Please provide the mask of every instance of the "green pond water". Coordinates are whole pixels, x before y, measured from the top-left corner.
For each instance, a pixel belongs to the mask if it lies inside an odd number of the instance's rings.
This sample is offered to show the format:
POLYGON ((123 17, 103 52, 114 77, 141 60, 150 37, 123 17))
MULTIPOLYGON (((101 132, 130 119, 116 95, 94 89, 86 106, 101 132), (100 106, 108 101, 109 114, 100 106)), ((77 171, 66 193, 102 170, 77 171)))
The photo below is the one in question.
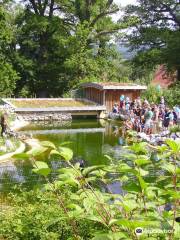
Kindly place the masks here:
MULTIPOLYGON (((121 156, 122 151, 125 151, 122 148, 123 143, 121 137, 115 134, 115 126, 119 125, 121 124, 117 122, 113 122, 94 120, 82 120, 78 119, 71 122, 65 122, 62 124, 57 123, 47 124, 33 124, 21 129, 19 132, 27 134, 32 134, 33 138, 37 138, 44 141, 45 140, 51 141, 57 146, 64 142, 70 142, 67 146, 73 150, 74 154, 73 161, 76 162, 83 160, 86 166, 92 165, 103 164, 108 164, 108 159, 104 155, 109 155, 118 160, 121 156)), ((17 187, 21 186, 27 189, 31 189, 44 181, 40 176, 32 173, 32 165, 29 161, 20 159, 16 161, 9 161, 8 163, 0 165, 0 192, 5 194, 12 191, 17 187)), ((58 168, 62 167, 63 163, 52 158, 51 160, 43 159, 43 160, 47 161, 49 165, 53 170, 53 174, 49 177, 54 178, 57 173, 58 168)), ((114 183, 115 188, 118 183, 114 183)))

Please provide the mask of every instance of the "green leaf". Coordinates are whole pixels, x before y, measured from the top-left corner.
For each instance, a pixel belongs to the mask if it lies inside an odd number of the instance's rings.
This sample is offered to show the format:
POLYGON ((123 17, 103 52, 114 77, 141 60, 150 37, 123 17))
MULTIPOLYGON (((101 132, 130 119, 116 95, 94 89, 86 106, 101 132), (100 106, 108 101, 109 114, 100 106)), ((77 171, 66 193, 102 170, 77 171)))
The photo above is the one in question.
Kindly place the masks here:
POLYGON ((146 142, 142 142, 140 143, 135 143, 131 146, 128 147, 129 149, 133 151, 137 154, 146 154, 147 152, 147 148, 146 150, 147 144, 146 142))
POLYGON ((33 172, 37 174, 41 175, 45 177, 48 176, 51 171, 51 169, 49 168, 45 168, 47 169, 32 169, 33 172))
POLYGON ((118 220, 114 221, 114 224, 116 224, 126 227, 130 228, 131 224, 132 223, 128 220, 126 219, 116 219, 118 220))
POLYGON ((34 165, 33 164, 34 169, 32 169, 33 172, 40 175, 45 176, 45 177, 48 176, 51 171, 51 170, 45 162, 40 161, 36 161, 34 165))
POLYGON ((46 151, 47 151, 47 148, 40 146, 36 146, 38 147, 34 147, 29 151, 26 153, 29 155, 31 155, 35 157, 36 156, 40 155, 46 151))
POLYGON ((34 168, 40 169, 44 169, 49 168, 47 164, 47 163, 40 161, 36 161, 33 165, 34 168))
POLYGON ((166 143, 171 149, 174 153, 178 153, 180 150, 180 143, 170 139, 168 139, 167 138, 166 143))
POLYGON ((174 175, 175 173, 175 166, 174 165, 170 163, 166 163, 166 164, 162 166, 162 169, 164 169, 169 172, 169 173, 174 175))
POLYGON ((26 153, 21 153, 13 155, 13 158, 20 160, 25 160, 30 158, 30 156, 26 153))
POLYGON ((130 238, 125 233, 121 232, 111 232, 111 231, 107 233, 101 232, 103 233, 96 233, 93 239, 91 240, 129 240, 130 238))
POLYGON ((55 149, 56 149, 56 147, 52 142, 48 141, 41 141, 40 144, 44 147, 55 149))
POLYGON ((99 165, 97 166, 93 166, 85 168, 82 172, 83 176, 86 176, 91 173, 97 170, 102 169, 103 169, 104 165, 99 165))
POLYGON ((111 236, 111 240, 129 240, 132 238, 127 237, 129 236, 122 232, 111 232, 112 233, 109 233, 110 238, 111 236))
POLYGON ((74 143, 71 141, 68 141, 61 143, 60 146, 64 146, 74 143))
POLYGON ((59 147, 59 151, 53 149, 50 153, 50 155, 57 155, 63 158, 64 160, 69 161, 72 159, 73 155, 73 151, 70 149, 65 147, 61 147, 60 149, 59 147))
POLYGON ((146 159, 136 159, 135 162, 138 166, 145 165, 151 162, 150 160, 146 159))
POLYGON ((131 192, 141 192, 141 187, 135 183, 131 182, 132 183, 129 183, 121 187, 126 191, 131 192))
POLYGON ((120 164, 119 167, 119 172, 122 173, 133 173, 135 175, 139 174, 138 173, 138 171, 128 166, 127 164, 123 163, 124 164, 120 164))
POLYGON ((53 149, 52 151, 51 149, 50 155, 56 155, 61 156, 61 153, 60 155, 59 151, 53 149))
POLYGON ((131 220, 123 219, 119 219, 121 220, 117 220, 116 224, 119 225, 129 228, 133 230, 137 227, 147 227, 154 226, 158 227, 160 225, 159 222, 155 221, 147 221, 149 220, 145 221, 147 220, 143 221, 131 220))
POLYGON ((124 200, 120 205, 123 207, 126 212, 130 212, 134 209, 137 208, 137 204, 135 200, 124 200))
POLYGON ((108 233, 101 233, 103 234, 97 234, 94 238, 93 236, 92 240, 112 240, 108 233))
POLYGON ((64 147, 60 147, 59 150, 59 154, 65 159, 63 160, 70 161, 72 159, 73 155, 73 151, 69 148, 64 147))
POLYGON ((108 155, 104 155, 104 157, 108 159, 110 161, 114 160, 111 158, 113 157, 111 157, 108 155))
POLYGON ((139 174, 142 176, 145 176, 149 174, 149 172, 141 168, 134 168, 138 171, 140 172, 136 175, 140 175, 139 174))
POLYGON ((141 175, 137 176, 142 190, 145 190, 147 188, 147 184, 141 176, 139 176, 141 175))
POLYGON ((172 198, 173 199, 179 199, 180 197, 180 193, 174 190, 165 190, 167 191, 162 191, 161 196, 168 196, 172 198))
POLYGON ((104 221, 102 220, 100 216, 90 215, 85 216, 86 219, 96 222, 100 222, 101 223, 104 225, 105 225, 104 221))
POLYGON ((177 167, 175 173, 176 171, 177 176, 178 175, 180 174, 180 168, 178 167, 177 167))

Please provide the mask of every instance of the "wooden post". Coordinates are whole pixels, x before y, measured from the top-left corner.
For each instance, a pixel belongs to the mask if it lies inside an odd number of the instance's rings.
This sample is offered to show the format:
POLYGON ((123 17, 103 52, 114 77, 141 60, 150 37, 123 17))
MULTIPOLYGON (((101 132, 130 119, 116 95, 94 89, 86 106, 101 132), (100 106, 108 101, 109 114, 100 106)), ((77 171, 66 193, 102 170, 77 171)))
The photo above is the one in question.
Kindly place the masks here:
POLYGON ((103 90, 103 105, 105 105, 105 96, 106 90, 103 90))

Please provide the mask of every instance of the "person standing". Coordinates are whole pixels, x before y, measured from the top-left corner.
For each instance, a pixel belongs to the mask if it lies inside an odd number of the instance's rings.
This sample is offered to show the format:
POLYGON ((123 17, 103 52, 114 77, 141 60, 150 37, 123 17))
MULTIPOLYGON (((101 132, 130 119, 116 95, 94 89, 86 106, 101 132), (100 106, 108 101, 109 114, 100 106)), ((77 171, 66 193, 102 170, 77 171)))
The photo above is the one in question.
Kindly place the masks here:
POLYGON ((119 106, 120 104, 120 109, 122 109, 125 97, 126 96, 122 95, 120 97, 120 103, 119 106))
POLYGON ((160 106, 163 108, 165 108, 165 101, 163 96, 161 96, 160 102, 160 106))
POLYGON ((112 110, 113 113, 118 113, 119 109, 119 107, 117 103, 115 103, 112 110))
POLYGON ((145 125, 144 126, 146 134, 151 134, 152 130, 152 126, 153 128, 152 123, 153 113, 150 106, 149 108, 148 106, 148 108, 144 116, 145 121, 145 125))
POLYGON ((1 115, 1 135, 3 138, 4 134, 8 133, 7 132, 7 126, 8 128, 7 119, 7 114, 5 113, 1 115))
POLYGON ((170 121, 170 116, 171 112, 169 108, 166 108, 163 122, 163 125, 165 129, 168 129, 170 121))

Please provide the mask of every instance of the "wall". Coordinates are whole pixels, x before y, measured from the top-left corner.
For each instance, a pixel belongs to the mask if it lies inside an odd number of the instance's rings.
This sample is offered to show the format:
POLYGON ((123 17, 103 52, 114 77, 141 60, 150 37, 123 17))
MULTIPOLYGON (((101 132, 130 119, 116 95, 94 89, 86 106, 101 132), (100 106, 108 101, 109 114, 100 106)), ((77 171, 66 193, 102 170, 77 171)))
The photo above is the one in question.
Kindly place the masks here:
POLYGON ((93 101, 99 104, 103 105, 103 92, 105 92, 105 104, 108 112, 110 112, 112 109, 115 102, 117 102, 119 105, 120 96, 123 95, 124 95, 130 98, 130 100, 133 100, 139 96, 140 96, 140 90, 104 90, 102 91, 95 88, 89 87, 84 90, 85 92, 85 97, 89 100, 93 101))
POLYGON ((98 89, 89 87, 90 88, 86 88, 84 89, 85 93, 85 98, 89 100, 93 101, 99 104, 103 105, 103 91, 102 91, 98 89))
POLYGON ((119 105, 120 100, 120 96, 123 95, 130 98, 130 100, 134 100, 135 99, 139 96, 140 96, 140 91, 138 90, 106 90, 105 99, 105 104, 108 112, 112 111, 112 110, 114 103, 118 103, 119 105))
POLYGON ((72 118, 71 114, 69 113, 62 113, 46 112, 36 112, 38 113, 26 112, 27 113, 22 112, 17 114, 18 116, 19 117, 25 121, 30 121, 28 122, 35 121, 62 121, 71 120, 72 118))

